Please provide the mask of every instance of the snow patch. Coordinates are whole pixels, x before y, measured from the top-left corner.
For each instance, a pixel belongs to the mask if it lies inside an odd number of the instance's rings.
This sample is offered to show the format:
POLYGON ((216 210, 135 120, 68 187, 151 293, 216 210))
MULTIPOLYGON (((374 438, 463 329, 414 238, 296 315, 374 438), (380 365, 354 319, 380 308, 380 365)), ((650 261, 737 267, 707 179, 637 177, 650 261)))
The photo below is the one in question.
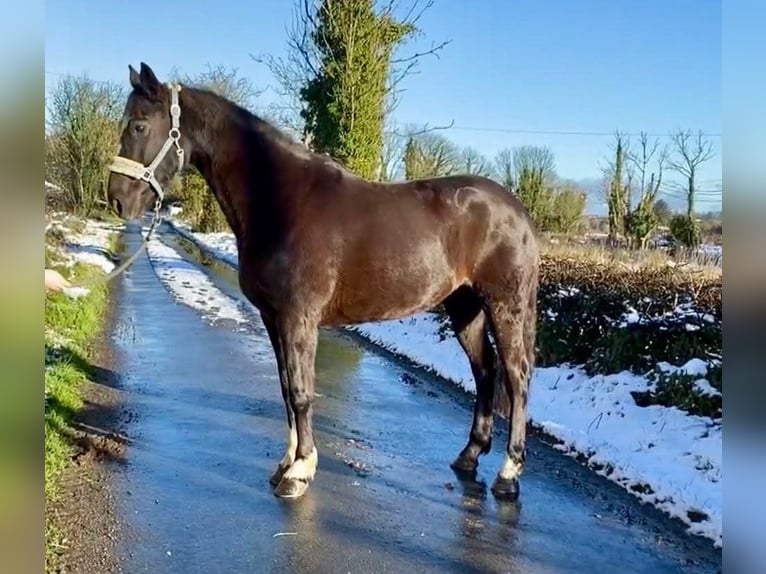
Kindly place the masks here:
POLYGON ((202 246, 216 257, 234 266, 238 266, 238 251, 235 238, 231 233, 224 232, 204 233, 192 231, 188 225, 175 219, 170 219, 169 223, 180 235, 202 246))
POLYGON ((72 259, 100 267, 108 275, 115 267, 114 261, 110 260, 108 246, 110 236, 115 230, 110 226, 89 220, 85 224, 85 229, 82 233, 66 234, 68 244, 67 249, 72 259))
POLYGON ((77 262, 98 266, 105 273, 109 273, 116 267, 109 255, 109 238, 115 231, 115 226, 92 220, 77 220, 85 226, 82 232, 75 232, 66 226, 62 217, 58 214, 53 214, 51 220, 46 224, 46 231, 53 229, 59 230, 65 239, 65 263, 69 268, 77 262))
POLYGON ((87 288, 83 287, 68 287, 63 289, 63 293, 69 297, 75 299, 77 299, 87 295, 91 291, 87 288))
POLYGON ((252 321, 245 313, 238 302, 225 294, 214 285, 205 273, 186 260, 175 250, 157 240, 150 240, 147 245, 147 253, 158 277, 178 301, 197 310, 212 323, 222 319, 232 320, 238 323, 246 323, 252 321))

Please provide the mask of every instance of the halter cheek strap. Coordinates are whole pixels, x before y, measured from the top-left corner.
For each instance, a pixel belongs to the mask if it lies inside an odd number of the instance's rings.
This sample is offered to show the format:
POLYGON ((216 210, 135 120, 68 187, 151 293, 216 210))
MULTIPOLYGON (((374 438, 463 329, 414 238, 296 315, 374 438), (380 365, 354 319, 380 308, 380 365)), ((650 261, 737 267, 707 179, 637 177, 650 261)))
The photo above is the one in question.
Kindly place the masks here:
POLYGON ((178 85, 170 85, 171 101, 170 111, 171 125, 167 138, 163 145, 150 165, 146 166, 139 162, 120 156, 114 156, 108 170, 149 183, 157 195, 158 205, 164 198, 164 191, 155 175, 155 170, 164 159, 171 147, 175 146, 178 162, 176 173, 181 170, 184 164, 184 151, 180 144, 180 123, 181 109, 179 103, 179 93, 182 88, 178 85))

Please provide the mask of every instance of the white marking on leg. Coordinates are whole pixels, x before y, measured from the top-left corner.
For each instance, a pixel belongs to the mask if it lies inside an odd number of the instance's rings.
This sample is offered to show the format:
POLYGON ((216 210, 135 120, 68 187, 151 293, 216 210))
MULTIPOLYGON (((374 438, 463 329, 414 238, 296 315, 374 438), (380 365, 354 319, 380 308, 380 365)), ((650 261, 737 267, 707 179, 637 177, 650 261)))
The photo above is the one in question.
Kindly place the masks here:
POLYGON ((318 453, 316 447, 314 447, 310 455, 305 458, 300 458, 295 461, 285 473, 283 477, 285 479, 297 479, 311 481, 314 477, 316 472, 318 461, 318 453))
POLYGON ((284 468, 290 467, 294 463, 297 449, 298 441, 297 429, 295 427, 289 428, 288 435, 288 444, 284 455, 279 463, 279 467, 284 468))
POLYGON ((516 479, 521 474, 523 466, 519 461, 515 460, 506 453, 503 465, 499 473, 500 478, 507 480, 516 479))

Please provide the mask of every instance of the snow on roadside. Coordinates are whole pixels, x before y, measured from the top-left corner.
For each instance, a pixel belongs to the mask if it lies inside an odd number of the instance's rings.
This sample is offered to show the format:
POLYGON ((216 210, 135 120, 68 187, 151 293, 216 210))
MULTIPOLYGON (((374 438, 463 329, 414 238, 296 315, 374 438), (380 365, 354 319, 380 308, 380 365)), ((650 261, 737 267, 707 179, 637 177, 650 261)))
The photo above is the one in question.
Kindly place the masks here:
POLYGON ((241 323, 246 323, 253 321, 244 312, 239 302, 226 295, 215 286, 204 272, 186 260, 174 249, 155 239, 148 242, 147 247, 147 253, 158 277, 178 301, 199 311, 211 324, 221 319, 226 319, 241 323))
POLYGON ((109 238, 116 230, 113 225, 92 220, 76 220, 85 228, 81 231, 74 231, 66 223, 65 216, 54 214, 46 229, 52 228, 61 232, 65 240, 66 253, 65 257, 67 266, 71 266, 77 261, 97 266, 105 273, 109 273, 116 267, 109 255, 109 238))
POLYGON ((225 232, 203 233, 192 231, 188 225, 177 220, 171 218, 167 220, 172 227, 182 236, 199 244, 204 247, 218 258, 234 266, 238 266, 238 252, 236 242, 232 234, 225 232))
MULTIPOLYGON (((79 218, 65 214, 55 213, 49 215, 45 231, 52 230, 58 231, 63 239, 62 249, 55 249, 55 259, 66 267, 71 267, 77 262, 93 265, 99 268, 106 274, 112 271, 115 266, 109 255, 109 247, 110 237, 115 231, 114 226, 93 220, 79 218), (82 231, 74 231, 74 227, 82 227, 82 231)), ((62 349, 71 342, 67 335, 46 327, 44 332, 45 350, 45 370, 60 359, 62 349)), ((79 298, 88 294, 90 289, 83 287, 73 286, 63 289, 63 293, 72 298, 79 298)), ((71 277, 71 281, 76 283, 78 277, 71 277)))
MULTIPOLYGON (((707 418, 689 415, 679 409, 660 406, 638 407, 630 391, 646 391, 652 384, 647 378, 627 372, 590 377, 580 368, 560 366, 535 369, 530 390, 529 421, 562 442, 556 448, 569 455, 586 459, 588 465, 602 475, 622 486, 641 500, 652 504, 687 523, 690 532, 709 537, 717 547, 722 546, 722 429, 707 418)), ((348 328, 374 343, 414 362, 474 393, 475 386, 465 355, 454 337, 440 338, 438 317, 429 313, 423 313, 406 319, 364 324, 348 328)), ((237 265, 237 250, 233 235, 224 233, 208 234, 192 232, 184 224, 174 223, 179 232, 219 258, 237 265)), ((704 361, 694 360, 680 367, 662 364, 662 370, 680 370, 704 377, 704 361)))

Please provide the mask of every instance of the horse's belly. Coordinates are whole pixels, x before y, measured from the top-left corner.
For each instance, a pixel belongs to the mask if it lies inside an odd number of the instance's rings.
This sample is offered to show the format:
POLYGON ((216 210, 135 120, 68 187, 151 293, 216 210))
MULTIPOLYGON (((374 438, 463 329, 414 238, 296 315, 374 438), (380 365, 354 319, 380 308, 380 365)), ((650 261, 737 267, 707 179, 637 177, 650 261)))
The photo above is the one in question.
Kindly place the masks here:
POLYGON ((327 310, 327 320, 335 324, 369 322, 402 318, 434 307, 462 283, 455 270, 449 267, 442 257, 432 257, 416 258, 405 263, 384 265, 376 264, 372 259, 368 264, 359 266, 354 270, 343 270, 339 275, 339 282, 331 304, 327 310))

